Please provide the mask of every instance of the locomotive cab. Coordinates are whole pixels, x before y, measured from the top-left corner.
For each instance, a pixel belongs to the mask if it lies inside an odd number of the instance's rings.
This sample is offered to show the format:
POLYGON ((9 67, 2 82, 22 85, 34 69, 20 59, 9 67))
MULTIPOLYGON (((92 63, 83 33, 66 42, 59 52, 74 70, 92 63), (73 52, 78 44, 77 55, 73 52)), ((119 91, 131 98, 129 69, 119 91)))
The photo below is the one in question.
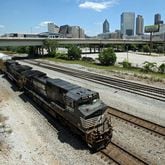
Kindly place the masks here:
POLYGON ((75 89, 70 91, 66 94, 66 101, 67 109, 72 112, 74 117, 74 121, 77 122, 78 127, 84 132, 85 132, 85 137, 84 137, 89 146, 95 150, 100 150, 98 149, 103 148, 110 142, 112 135, 112 129, 110 121, 107 112, 107 105, 102 102, 99 97, 98 93, 85 88, 80 87, 80 88, 75 89))

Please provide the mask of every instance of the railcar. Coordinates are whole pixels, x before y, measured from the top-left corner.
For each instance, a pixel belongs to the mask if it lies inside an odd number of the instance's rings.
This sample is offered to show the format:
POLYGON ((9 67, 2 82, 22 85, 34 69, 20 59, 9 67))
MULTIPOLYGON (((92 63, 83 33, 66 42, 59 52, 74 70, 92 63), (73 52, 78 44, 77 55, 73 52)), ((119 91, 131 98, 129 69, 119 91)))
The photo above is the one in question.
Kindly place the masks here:
POLYGON ((33 68, 26 65, 21 65, 17 62, 13 60, 9 60, 5 62, 5 66, 6 66, 4 70, 3 71, 9 78, 10 79, 15 82, 17 86, 21 89, 23 88, 22 77, 22 72, 29 70, 30 70, 33 68))
POLYGON ((92 150, 96 151, 100 149, 105 147, 111 141, 112 133, 112 128, 110 118, 107 112, 107 106, 101 101, 99 97, 99 93, 79 86, 68 82, 61 79, 53 79, 49 77, 44 73, 36 70, 34 70, 30 67, 21 65, 17 63, 12 62, 8 62, 6 65, 6 70, 5 74, 8 76, 12 75, 14 82, 23 88, 26 93, 39 105, 47 112, 52 116, 59 119, 63 123, 70 127, 72 131, 81 136, 92 150), (18 70, 15 68, 19 68, 18 70))

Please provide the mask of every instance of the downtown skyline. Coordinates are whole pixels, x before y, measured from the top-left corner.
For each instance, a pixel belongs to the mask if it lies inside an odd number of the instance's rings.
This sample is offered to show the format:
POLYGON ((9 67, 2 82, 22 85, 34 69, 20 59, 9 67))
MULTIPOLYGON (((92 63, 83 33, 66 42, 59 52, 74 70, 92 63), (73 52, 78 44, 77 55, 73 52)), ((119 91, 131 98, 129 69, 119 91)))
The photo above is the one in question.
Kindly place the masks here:
POLYGON ((82 27, 87 35, 92 36, 96 35, 102 32, 102 24, 106 18, 110 24, 110 31, 115 31, 116 29, 120 29, 120 17, 123 12, 135 12, 135 16, 142 15, 144 19, 144 25, 149 25, 154 24, 154 15, 160 12, 161 16, 161 20, 165 20, 163 0, 152 0, 152 4, 150 0, 137 0, 133 1, 127 0, 91 0, 87 1, 83 0, 46 0, 48 1, 40 0, 34 0, 36 1, 28 0, 1 0, 0 21, 0 35, 6 33, 18 32, 25 33, 38 33, 42 32, 47 31, 47 22, 53 22, 59 26, 67 24, 70 25, 76 25, 82 27))

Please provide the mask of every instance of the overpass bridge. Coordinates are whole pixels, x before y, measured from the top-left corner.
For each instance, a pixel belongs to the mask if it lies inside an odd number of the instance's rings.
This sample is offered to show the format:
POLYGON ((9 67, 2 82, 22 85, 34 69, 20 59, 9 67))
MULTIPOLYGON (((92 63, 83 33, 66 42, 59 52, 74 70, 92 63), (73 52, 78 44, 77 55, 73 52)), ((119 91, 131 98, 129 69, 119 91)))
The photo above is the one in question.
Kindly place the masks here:
MULTIPOLYGON (((104 39, 86 38, 52 38, 54 39, 49 39, 52 40, 57 41, 58 44, 68 44, 85 45, 99 45, 116 44, 146 44, 151 42, 149 40, 145 40, 127 39, 104 39)), ((42 46, 45 40, 49 38, 31 38, 7 37, 0 37, 0 47, 9 46, 42 46)), ((154 41, 152 42, 163 43, 163 41, 162 41, 154 41)))

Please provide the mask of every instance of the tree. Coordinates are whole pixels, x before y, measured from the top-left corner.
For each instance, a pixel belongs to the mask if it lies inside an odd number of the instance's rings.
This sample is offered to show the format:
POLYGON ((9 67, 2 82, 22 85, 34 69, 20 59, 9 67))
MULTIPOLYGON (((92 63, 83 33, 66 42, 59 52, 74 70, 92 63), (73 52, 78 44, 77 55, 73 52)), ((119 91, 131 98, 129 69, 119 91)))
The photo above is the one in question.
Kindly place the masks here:
POLYGON ((147 53, 150 52, 150 47, 148 45, 144 45, 143 47, 143 51, 147 53))
POLYGON ((48 51, 48 55, 55 56, 56 54, 56 52, 58 45, 57 41, 48 39, 46 40, 44 40, 44 46, 47 50, 48 51))
POLYGON ((114 65, 116 61, 117 58, 115 53, 113 49, 114 48, 107 48, 109 49, 104 49, 103 52, 102 51, 99 55, 99 60, 102 65, 106 65, 106 66, 110 65, 114 65))
POLYGON ((130 44, 128 49, 134 51, 138 50, 137 49, 137 46, 134 44, 130 44))
POLYGON ((15 50, 17 53, 28 53, 28 47, 26 46, 18 46, 20 47, 16 47, 15 50))
POLYGON ((68 59, 71 60, 79 60, 81 57, 81 52, 80 48, 74 45, 73 45, 69 47, 68 50, 68 59))

